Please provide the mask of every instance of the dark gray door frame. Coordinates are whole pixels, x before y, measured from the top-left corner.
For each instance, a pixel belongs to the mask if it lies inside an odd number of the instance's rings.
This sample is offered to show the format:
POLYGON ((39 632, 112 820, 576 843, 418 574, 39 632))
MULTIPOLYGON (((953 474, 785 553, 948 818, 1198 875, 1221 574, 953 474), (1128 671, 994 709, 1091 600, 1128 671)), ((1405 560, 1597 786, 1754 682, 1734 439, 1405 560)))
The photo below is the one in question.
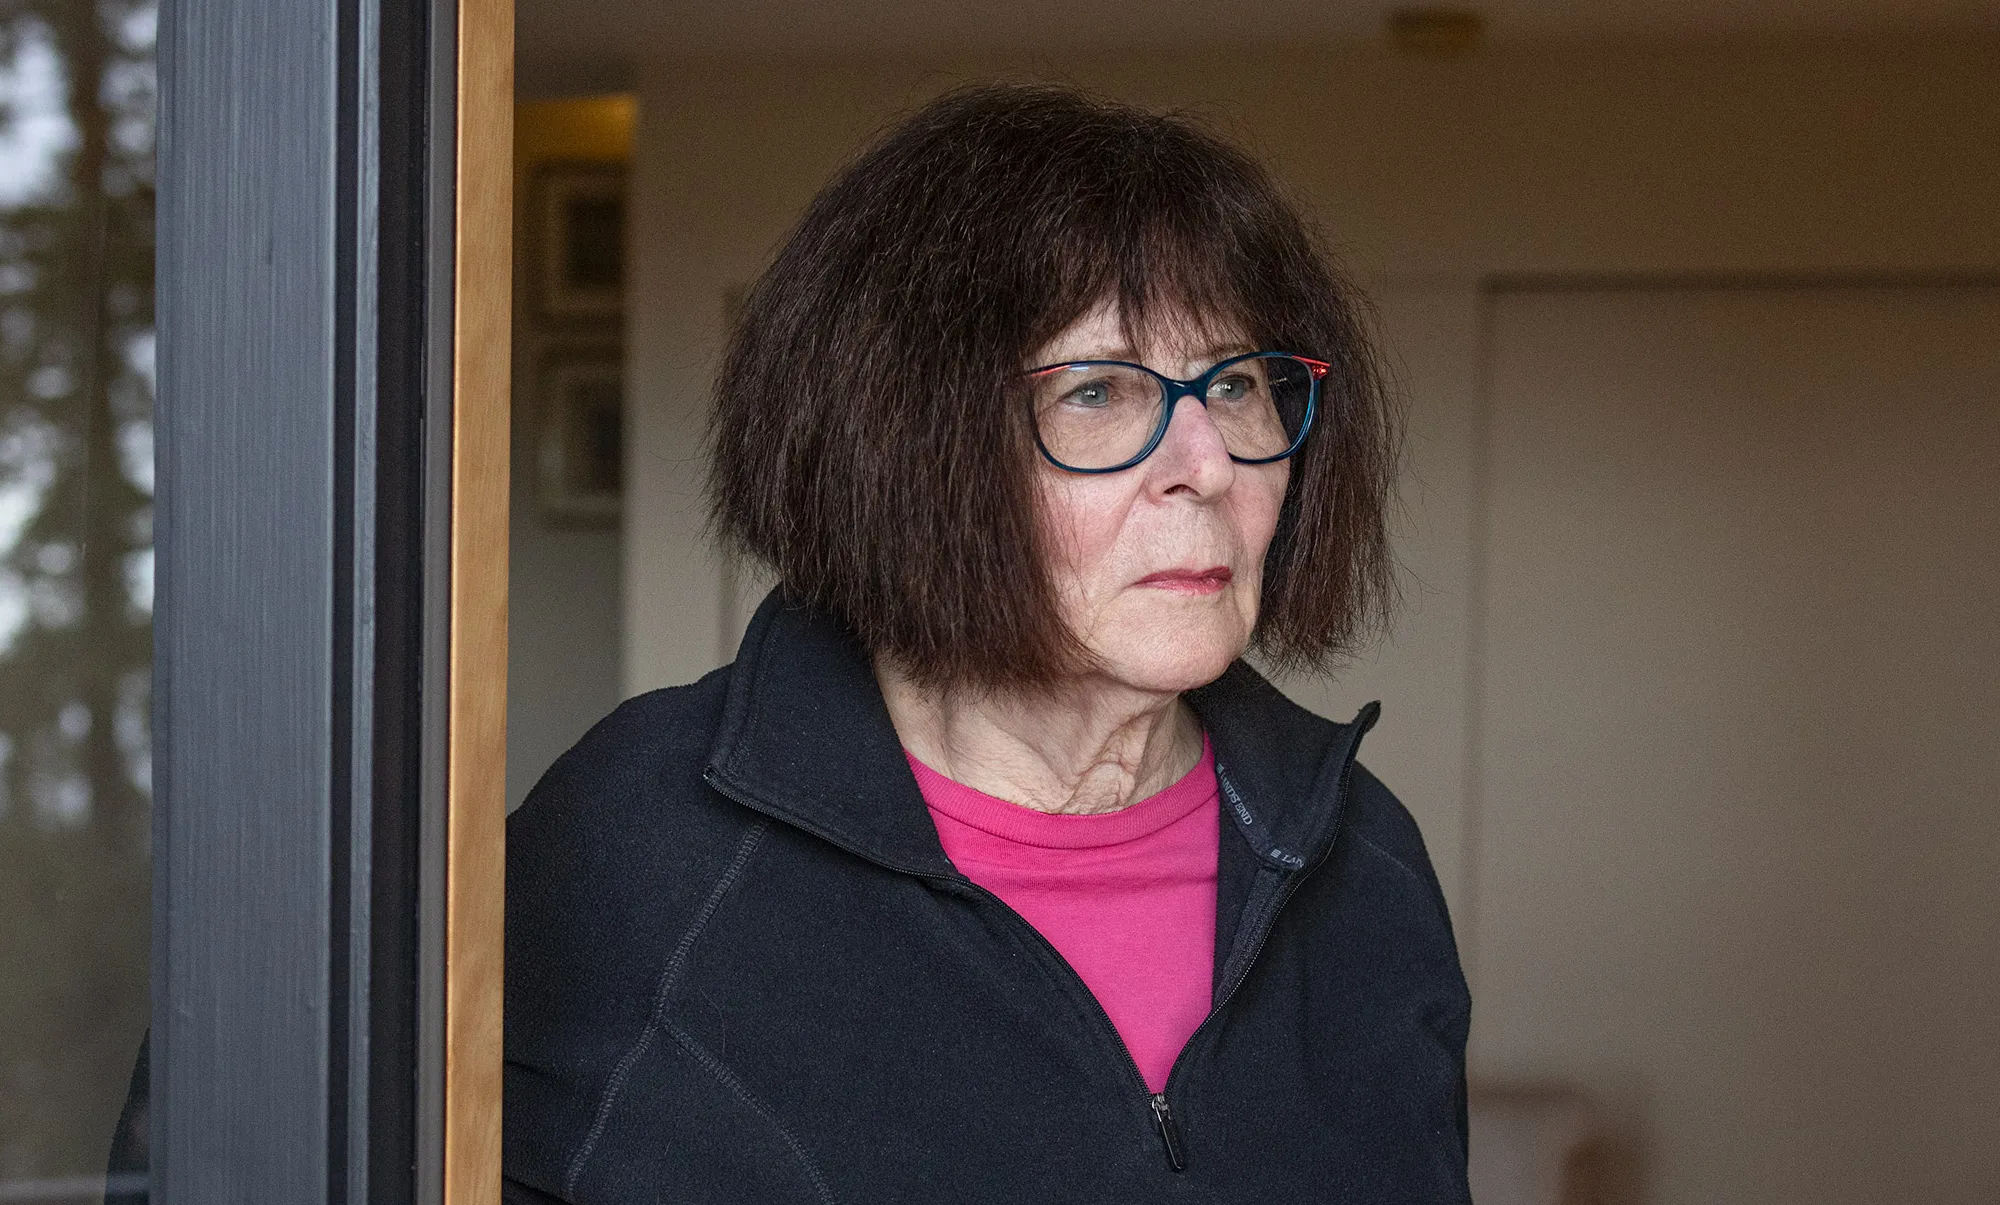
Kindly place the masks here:
POLYGON ((382 1203, 440 1200, 445 677, 448 602, 455 3, 425 0, 165 0, 160 40, 153 1016, 151 1038, 151 1201, 177 1205, 226 1201, 382 1203))

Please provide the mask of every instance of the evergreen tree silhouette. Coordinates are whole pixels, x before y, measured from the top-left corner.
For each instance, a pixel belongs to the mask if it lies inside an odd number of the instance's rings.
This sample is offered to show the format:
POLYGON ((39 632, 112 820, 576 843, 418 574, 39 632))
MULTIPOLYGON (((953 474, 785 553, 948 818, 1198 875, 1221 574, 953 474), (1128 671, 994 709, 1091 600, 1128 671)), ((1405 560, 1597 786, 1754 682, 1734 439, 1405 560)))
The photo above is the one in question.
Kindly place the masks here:
POLYGON ((0 205, 0 1180, 88 1174, 99 1169, 148 1014, 149 890, 153 248, 154 0, 0 0, 0 66, 14 83, 0 98, 0 143, 13 148, 0 167, 15 174, 0 205), (35 63, 60 66, 53 117, 69 134, 50 156, 21 152, 49 122, 24 82, 35 63))

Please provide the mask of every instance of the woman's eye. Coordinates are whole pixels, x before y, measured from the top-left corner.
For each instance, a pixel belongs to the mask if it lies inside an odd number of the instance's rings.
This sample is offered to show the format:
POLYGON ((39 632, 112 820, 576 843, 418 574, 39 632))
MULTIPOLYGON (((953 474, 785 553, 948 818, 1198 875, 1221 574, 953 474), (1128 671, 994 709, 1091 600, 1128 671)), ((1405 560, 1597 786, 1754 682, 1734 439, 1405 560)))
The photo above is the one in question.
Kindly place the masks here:
POLYGON ((1253 395, 1256 389, 1256 381, 1250 376, 1243 374, 1231 374, 1217 379, 1210 385, 1209 397, 1216 400, 1237 401, 1253 395))
POLYGON ((1103 382, 1093 382, 1074 388, 1062 398, 1066 403, 1089 408, 1100 408, 1108 405, 1111 399, 1111 390, 1108 384, 1103 382))

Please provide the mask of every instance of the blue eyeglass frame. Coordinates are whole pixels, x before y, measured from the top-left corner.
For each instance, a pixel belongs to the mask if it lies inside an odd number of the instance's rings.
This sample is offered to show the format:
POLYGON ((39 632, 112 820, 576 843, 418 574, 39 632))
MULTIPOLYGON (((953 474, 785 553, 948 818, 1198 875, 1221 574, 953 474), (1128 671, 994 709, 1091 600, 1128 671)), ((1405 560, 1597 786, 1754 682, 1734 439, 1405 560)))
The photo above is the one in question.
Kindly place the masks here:
POLYGON ((1032 379, 1067 369, 1095 366, 1113 366, 1137 369, 1156 379, 1165 395, 1159 423, 1141 451, 1123 463, 1103 468, 1082 468, 1068 465, 1055 458, 1042 439, 1038 423, 1034 424, 1036 445, 1047 462, 1065 472, 1095 475, 1124 471, 1142 462, 1155 451, 1165 435, 1181 398, 1192 396, 1207 409, 1206 388, 1225 370, 1249 360, 1283 358, 1306 364, 1312 376, 1302 426, 1288 448, 1276 455, 1259 458, 1230 457, 1236 463, 1251 465, 1272 463, 1294 456, 1310 432, 1316 415, 1320 382, 1330 370, 1330 363, 1282 351, 1258 351, 1235 356, 1218 362, 1200 376, 1191 380, 1172 379, 1142 364, 1128 361, 1097 359, 1059 362, 1030 369, 1025 375, 1032 379))

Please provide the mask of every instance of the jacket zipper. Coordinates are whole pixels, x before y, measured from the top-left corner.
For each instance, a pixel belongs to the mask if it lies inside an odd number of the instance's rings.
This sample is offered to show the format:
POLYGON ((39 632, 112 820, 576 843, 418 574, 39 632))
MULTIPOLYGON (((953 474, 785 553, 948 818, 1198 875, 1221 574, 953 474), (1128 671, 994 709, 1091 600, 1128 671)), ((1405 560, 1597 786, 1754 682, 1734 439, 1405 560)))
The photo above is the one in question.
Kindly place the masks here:
MULTIPOLYGON (((1335 839, 1328 839, 1325 848, 1312 865, 1298 869, 1290 874, 1257 930, 1255 943, 1233 977, 1225 985, 1214 1006, 1183 1046, 1183 1053, 1192 1047, 1229 1003, 1262 952, 1278 916, 1299 887, 1319 869, 1331 854, 1335 839)), ((1359 742, 1357 737, 1347 756, 1339 781, 1337 799, 1344 806, 1350 792, 1352 772, 1359 742)), ((1177 1055, 1165 1086, 1171 1088, 1180 1067, 1180 1059, 1177 1055)))
MULTIPOLYGON (((994 893, 962 875, 947 876, 903 866, 891 865, 850 848, 849 853, 956 893, 969 892, 990 902, 1028 934, 1030 941, 1040 946, 1090 1003, 1125 1060, 1131 1080, 1148 1103, 1170 1169, 1178 1173, 1185 1169, 1185 1153, 1181 1135, 1164 1092, 1153 1093, 1106 1009, 1076 971, 1044 935, 994 893)), ((703 774, 707 785, 727 798, 760 814, 772 814, 764 806, 719 782, 714 774, 703 774)), ((823 833, 814 834, 843 849, 849 848, 823 833)))
MULTIPOLYGON (((1146 1098, 1170 1171, 1179 1174, 1187 1169, 1184 1141, 1165 1091, 1152 1092, 1116 1025, 1088 985, 1046 937, 996 894, 963 876, 944 876, 907 867, 889 865, 851 848, 854 854, 897 871, 957 891, 968 889, 992 902, 1027 931, 1082 990, 1124 1056, 1129 1074, 1146 1098)), ((1272 906, 1266 911, 1251 951, 1197 1029, 1182 1046, 1183 1055, 1229 1003, 1263 949, 1277 917, 1301 883, 1317 870, 1331 853, 1332 839, 1312 866, 1293 871, 1272 906)), ((767 815, 769 810, 720 783, 713 774, 703 774, 707 785, 740 805, 767 815)), ((1344 805, 1350 789, 1352 772, 1359 742, 1358 735, 1347 753, 1335 798, 1344 805)), ((1177 1054, 1164 1088, 1171 1088, 1182 1063, 1177 1054)), ((842 848, 847 846, 823 834, 815 834, 842 848)))
POLYGON ((920 878, 960 892, 968 887, 1013 918, 1075 983, 1089 1001, 1123 1055, 1132 1079, 1147 1099, 1169 1168, 1177 1173, 1185 1170, 1185 1155, 1181 1135, 1164 1092, 1152 1092, 1122 1036, 1102 1004, 1077 972, 1045 936, 996 894, 969 879, 920 874, 920 878))
MULTIPOLYGON (((1170 1171, 1181 1174, 1186 1168, 1186 1154, 1182 1135, 1165 1090, 1172 1086, 1182 1060, 1177 1055, 1162 1091, 1152 1092, 1129 1049, 1100 1001, 1047 938, 991 891, 970 880, 906 871, 926 880, 960 890, 969 887, 1014 918, 1046 950, 1083 991, 1115 1039, 1134 1078, 1145 1093, 1170 1171)), ((1228 1004, 1263 950, 1277 917, 1300 885, 1323 865, 1335 842, 1331 840, 1313 865, 1292 871, 1259 926, 1254 946, 1200 1025, 1182 1046, 1185 1053, 1228 1004)), ((1358 738, 1350 748, 1338 783, 1336 799, 1344 805, 1350 791, 1352 771, 1359 742, 1358 738)))
MULTIPOLYGON (((1319 869, 1331 854, 1335 839, 1329 839, 1313 865, 1294 870, 1282 886, 1278 897, 1269 909, 1266 923, 1257 931, 1255 944, 1234 977, 1224 987, 1224 991, 1210 1017, 1227 1004, 1248 974, 1267 941, 1278 915, 1299 887, 1319 869)), ((1356 749, 1351 750, 1342 771, 1337 790, 1337 797, 1344 805, 1350 791, 1356 749)), ((1209 1021, 1205 1018, 1202 1026, 1196 1030, 1198 1035, 1209 1021)))
POLYGON ((1150 1103, 1162 1141, 1169 1167, 1176 1173, 1185 1171, 1185 1160, 1180 1134, 1165 1093, 1160 1092, 1151 1094, 1150 1103))

